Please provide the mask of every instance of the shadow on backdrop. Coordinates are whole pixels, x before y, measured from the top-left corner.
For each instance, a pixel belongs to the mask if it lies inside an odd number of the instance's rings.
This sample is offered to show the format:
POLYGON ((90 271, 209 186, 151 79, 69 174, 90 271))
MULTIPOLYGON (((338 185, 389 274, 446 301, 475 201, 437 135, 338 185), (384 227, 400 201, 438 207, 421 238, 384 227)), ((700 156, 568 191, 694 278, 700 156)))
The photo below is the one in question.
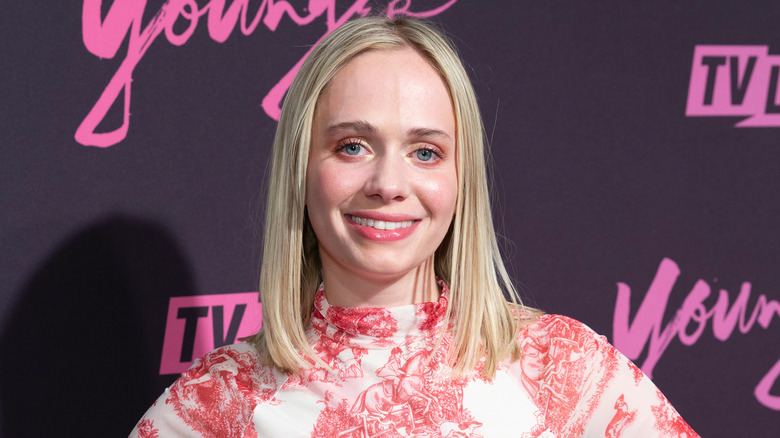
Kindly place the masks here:
POLYGON ((90 226, 66 242, 30 277, 0 339, 0 401, 2 405, 3 437, 80 436, 126 436, 151 403, 178 376, 158 376, 159 362, 166 314, 169 297, 195 294, 190 268, 171 235, 159 224, 136 218, 116 216, 90 226))

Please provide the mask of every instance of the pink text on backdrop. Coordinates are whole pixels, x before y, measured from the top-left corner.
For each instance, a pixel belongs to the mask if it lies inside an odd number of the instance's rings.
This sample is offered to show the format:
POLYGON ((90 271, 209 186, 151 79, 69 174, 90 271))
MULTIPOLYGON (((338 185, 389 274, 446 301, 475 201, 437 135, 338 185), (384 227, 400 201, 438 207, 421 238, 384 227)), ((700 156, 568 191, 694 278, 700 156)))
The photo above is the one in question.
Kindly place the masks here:
MULTIPOLYGON (((252 34, 261 22, 270 30, 274 32, 285 14, 299 26, 310 24, 322 15, 326 15, 326 30, 323 37, 342 24, 357 15, 364 16, 370 13, 369 0, 357 0, 340 17, 336 17, 336 0, 310 0, 302 15, 286 1, 262 0, 250 10, 250 0, 233 0, 225 11, 226 0, 212 0, 200 7, 195 0, 168 0, 145 26, 141 25, 147 0, 114 0, 105 17, 101 19, 102 0, 84 0, 82 16, 82 31, 84 44, 88 51, 100 58, 114 58, 124 41, 128 39, 127 52, 119 67, 94 105, 77 129, 75 135, 76 141, 85 146, 109 147, 125 139, 129 128, 132 76, 134 70, 156 38, 164 32, 169 43, 178 46, 185 44, 195 31, 201 17, 205 15, 209 36, 217 43, 224 43, 238 24, 244 36, 252 34), (123 120, 121 126, 111 131, 96 133, 99 124, 104 120, 109 110, 119 98, 123 94, 123 120), (183 23, 187 26, 182 32, 174 31, 174 25, 183 23)), ((273 119, 278 120, 283 97, 306 56, 308 51, 262 100, 262 108, 273 119)), ((388 4, 386 11, 387 16, 404 15, 423 18, 438 15, 458 0, 441 0, 440 4, 425 11, 412 11, 412 0, 391 0, 388 4)))
MULTIPOLYGON (((664 258, 660 264, 653 280, 633 320, 629 323, 631 288, 623 283, 618 283, 618 292, 614 314, 613 331, 614 345, 630 359, 637 360, 647 345, 648 349, 646 358, 640 368, 651 378, 656 364, 675 337, 686 346, 693 345, 703 333, 708 321, 712 321, 712 331, 716 339, 726 341, 737 327, 744 334, 751 330, 756 322, 766 330, 773 318, 780 317, 780 302, 767 299, 765 295, 759 295, 752 310, 748 309, 751 292, 751 283, 745 281, 741 286, 740 291, 733 303, 729 304, 729 292, 723 289, 719 291, 717 301, 708 310, 704 303, 711 293, 710 285, 702 279, 697 281, 672 319, 664 327, 663 320, 669 297, 680 273, 678 265, 672 259, 664 258)), ((769 392, 780 376, 780 359, 758 383, 754 391, 755 398, 765 406, 774 410, 780 410, 780 395, 773 395, 769 392)))
POLYGON ((768 55, 768 46, 727 46, 697 45, 694 51, 686 110, 686 116, 749 116, 735 125, 739 127, 780 127, 780 102, 778 102, 778 83, 780 75, 780 55, 768 55))
POLYGON ((262 316, 258 292, 242 293, 172 297, 169 303, 160 369, 160 374, 176 374, 185 371, 195 359, 218 347, 234 343, 238 338, 254 334, 260 329, 262 316))

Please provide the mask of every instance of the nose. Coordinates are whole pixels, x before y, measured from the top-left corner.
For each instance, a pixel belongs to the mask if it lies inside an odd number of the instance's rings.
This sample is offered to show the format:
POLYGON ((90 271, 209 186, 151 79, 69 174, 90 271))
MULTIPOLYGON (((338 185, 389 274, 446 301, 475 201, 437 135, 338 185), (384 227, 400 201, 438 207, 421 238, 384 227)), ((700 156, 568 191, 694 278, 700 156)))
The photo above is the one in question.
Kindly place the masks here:
POLYGON ((390 154, 386 154, 376 158, 370 175, 366 182, 364 189, 366 196, 378 199, 386 203, 403 200, 409 196, 410 188, 410 182, 409 175, 406 176, 408 165, 402 157, 398 157, 390 154))

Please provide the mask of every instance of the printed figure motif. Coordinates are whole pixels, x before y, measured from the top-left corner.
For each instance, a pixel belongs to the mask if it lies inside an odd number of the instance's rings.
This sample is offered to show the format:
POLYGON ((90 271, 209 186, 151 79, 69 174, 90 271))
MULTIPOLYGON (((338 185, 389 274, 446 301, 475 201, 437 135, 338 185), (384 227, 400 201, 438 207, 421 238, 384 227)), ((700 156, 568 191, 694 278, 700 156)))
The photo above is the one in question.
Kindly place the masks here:
POLYGON ((274 403, 275 381, 272 371, 268 369, 257 372, 260 368, 255 355, 250 351, 240 352, 228 347, 223 347, 197 361, 171 389, 170 396, 166 401, 191 429, 207 436, 253 436, 246 434, 248 430, 254 430, 252 423, 253 410, 257 403, 274 403))
POLYGON ((338 374, 334 375, 324 368, 315 368, 310 370, 305 373, 309 381, 316 381, 340 384, 339 382, 350 378, 356 378, 363 377, 363 373, 361 365, 361 359, 366 350, 359 347, 348 348, 345 344, 340 344, 326 337, 322 337, 322 342, 314 345, 313 349, 319 356, 332 370, 336 370, 338 374))
POLYGON ((615 406, 616 411, 615 415, 607 426, 605 433, 605 438, 615 438, 621 435, 620 433, 625 426, 632 421, 635 415, 635 411, 629 411, 628 406, 624 400, 624 395, 621 394, 616 401, 615 406))
POLYGON ((154 421, 147 419, 141 421, 138 426, 138 434, 139 438, 159 438, 158 431, 154 426, 154 421))
MULTIPOLYGON (((374 429, 378 429, 383 426, 398 427, 405 427, 415 431, 418 422, 434 423, 441 419, 441 408, 433 397, 426 393, 425 382, 425 366, 427 356, 426 352, 418 352, 406 361, 400 369, 396 369, 394 364, 389 367, 382 367, 383 374, 389 377, 379 383, 372 385, 360 394, 351 410, 351 414, 359 416, 363 421, 365 428, 364 432, 368 434, 368 424, 372 424, 374 429)), ((397 361, 398 354, 391 360, 397 361)))

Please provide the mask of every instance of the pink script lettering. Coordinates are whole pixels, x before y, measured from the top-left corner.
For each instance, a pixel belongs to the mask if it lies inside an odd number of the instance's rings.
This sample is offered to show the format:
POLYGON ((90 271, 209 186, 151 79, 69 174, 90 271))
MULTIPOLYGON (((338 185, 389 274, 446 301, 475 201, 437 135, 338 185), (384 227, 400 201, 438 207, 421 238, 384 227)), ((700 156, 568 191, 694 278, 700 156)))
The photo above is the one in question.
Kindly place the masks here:
MULTIPOLYGON (((102 0, 84 0, 82 15, 82 31, 84 44, 88 51, 101 58, 114 58, 123 42, 128 37, 127 53, 121 64, 95 104, 77 129, 75 135, 76 141, 85 146, 109 147, 125 139, 129 128, 132 76, 135 68, 160 34, 164 32, 169 43, 180 46, 187 42, 196 29, 201 17, 205 16, 209 35, 215 42, 224 43, 238 24, 243 35, 251 35, 262 22, 270 31, 274 32, 285 15, 299 26, 308 25, 324 14, 327 24, 325 35, 356 15, 364 16, 371 12, 368 0, 357 0, 339 17, 335 16, 336 0, 309 0, 303 14, 299 14, 293 6, 286 1, 263 0, 250 11, 250 0, 234 0, 226 7, 226 0, 212 0, 200 7, 195 0, 168 0, 143 28, 142 19, 146 6, 146 0, 114 0, 105 17, 101 19, 102 0), (123 93, 123 120, 121 126, 108 132, 97 132, 97 127, 123 93), (174 29, 174 23, 187 23, 186 29, 178 33, 174 29)), ((273 119, 278 120, 282 100, 293 78, 308 53, 269 91, 262 101, 263 110, 273 119)), ((425 11, 412 11, 412 0, 393 0, 388 3, 386 11, 387 16, 404 15, 422 18, 438 15, 454 4, 457 0, 443 0, 442 4, 425 11)))
MULTIPOLYGON (((736 327, 744 335, 757 323, 766 330, 774 317, 780 317, 780 302, 767 299, 765 295, 759 296, 753 309, 749 313, 748 304, 751 292, 751 283, 744 281, 734 302, 730 306, 728 291, 721 289, 714 305, 708 310, 704 303, 711 293, 710 285, 703 280, 698 280, 672 319, 663 327, 663 318, 672 289, 680 273, 678 265, 672 259, 664 258, 634 318, 633 323, 629 323, 631 288, 624 283, 619 283, 613 323, 614 345, 630 359, 636 360, 649 343, 647 355, 640 368, 651 378, 655 366, 675 336, 686 346, 693 345, 704 332, 707 322, 712 320, 713 336, 722 341, 728 340, 736 327)), ((770 394, 771 388, 780 375, 780 359, 761 380, 753 393, 760 403, 774 410, 780 410, 780 396, 770 394)))

